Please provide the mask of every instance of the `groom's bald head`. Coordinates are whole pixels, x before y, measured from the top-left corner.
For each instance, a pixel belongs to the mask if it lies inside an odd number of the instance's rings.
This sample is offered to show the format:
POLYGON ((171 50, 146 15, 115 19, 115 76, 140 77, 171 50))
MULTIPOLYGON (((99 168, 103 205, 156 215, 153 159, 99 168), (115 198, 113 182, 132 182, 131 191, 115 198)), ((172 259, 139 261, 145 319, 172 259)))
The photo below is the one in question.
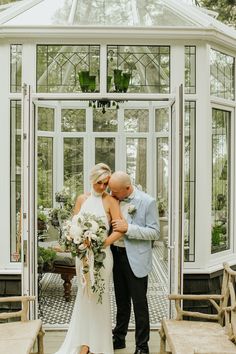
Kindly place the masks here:
POLYGON ((122 171, 115 171, 111 176, 109 180, 109 187, 114 197, 120 200, 122 200, 127 197, 132 193, 133 189, 132 183, 129 175, 126 173, 122 171))
POLYGON ((130 186, 132 184, 131 181, 131 180, 128 174, 122 171, 117 171, 113 173, 110 178, 111 183, 115 183, 123 187, 126 186, 130 186))

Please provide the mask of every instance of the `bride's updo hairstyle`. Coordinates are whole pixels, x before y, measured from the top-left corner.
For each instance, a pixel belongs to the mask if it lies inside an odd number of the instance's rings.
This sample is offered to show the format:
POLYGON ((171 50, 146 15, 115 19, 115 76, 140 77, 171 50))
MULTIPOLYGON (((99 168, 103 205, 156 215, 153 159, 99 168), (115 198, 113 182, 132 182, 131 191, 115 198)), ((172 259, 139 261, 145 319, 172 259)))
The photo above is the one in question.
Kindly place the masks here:
POLYGON ((90 173, 90 177, 89 177, 91 184, 94 184, 106 178, 111 176, 111 170, 108 165, 107 165, 103 163, 98 163, 91 169, 90 173))

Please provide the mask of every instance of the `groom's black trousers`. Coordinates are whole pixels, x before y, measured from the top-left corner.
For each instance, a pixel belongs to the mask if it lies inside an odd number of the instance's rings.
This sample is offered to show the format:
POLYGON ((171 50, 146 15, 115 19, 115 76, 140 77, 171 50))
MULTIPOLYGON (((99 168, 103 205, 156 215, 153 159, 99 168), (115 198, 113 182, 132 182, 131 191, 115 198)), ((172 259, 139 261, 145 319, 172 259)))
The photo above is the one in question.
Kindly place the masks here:
POLYGON ((135 319, 135 335, 136 347, 145 350, 143 351, 148 351, 148 345, 150 329, 148 306, 146 293, 147 295, 148 276, 137 278, 134 274, 129 264, 125 248, 111 246, 114 261, 113 274, 115 293, 117 308, 116 325, 113 331, 113 337, 119 341, 124 341, 127 333, 131 310, 131 301, 132 299, 135 319))

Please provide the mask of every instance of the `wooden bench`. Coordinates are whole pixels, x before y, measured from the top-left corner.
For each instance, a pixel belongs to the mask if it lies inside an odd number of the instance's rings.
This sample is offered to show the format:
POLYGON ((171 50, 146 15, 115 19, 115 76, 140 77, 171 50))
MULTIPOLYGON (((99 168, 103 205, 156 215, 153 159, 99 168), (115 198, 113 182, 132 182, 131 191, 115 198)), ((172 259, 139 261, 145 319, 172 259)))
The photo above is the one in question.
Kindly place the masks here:
POLYGON ((236 311, 235 288, 236 271, 233 271, 226 262, 224 265, 224 272, 221 291, 221 295, 170 295, 169 299, 175 301, 175 306, 177 315, 175 319, 163 319, 162 322, 160 332, 161 339, 160 354, 172 353, 173 354, 236 354, 236 345, 232 342, 236 342, 236 311), (209 301, 215 307, 215 314, 209 314, 182 310, 181 305, 181 300, 209 301), (184 316, 195 318, 201 318, 206 321, 183 320, 184 316))
POLYGON ((29 301, 35 300, 35 297, 25 296, 17 296, 15 297, 8 297, 0 298, 0 302, 21 302, 21 309, 20 311, 0 313, 0 320, 6 320, 14 318, 20 318, 20 321, 8 322, 4 323, 0 323, 0 353, 9 354, 44 354, 43 341, 44 332, 42 328, 42 320, 28 320, 27 318, 29 301), (33 353, 33 348, 36 341, 37 340, 38 351, 33 353))

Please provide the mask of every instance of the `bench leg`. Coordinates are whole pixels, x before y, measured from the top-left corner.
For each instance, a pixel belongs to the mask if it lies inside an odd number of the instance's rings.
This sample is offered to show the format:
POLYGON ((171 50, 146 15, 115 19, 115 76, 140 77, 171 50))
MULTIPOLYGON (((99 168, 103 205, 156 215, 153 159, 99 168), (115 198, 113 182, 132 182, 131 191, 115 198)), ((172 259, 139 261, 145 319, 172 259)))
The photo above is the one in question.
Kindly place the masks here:
POLYGON ((166 338, 163 328, 161 327, 159 331, 160 339, 161 337, 160 346, 160 354, 167 354, 166 347, 166 338))
POLYGON ((71 299, 71 288, 72 286, 71 281, 74 275, 72 274, 61 274, 61 277, 64 281, 64 285, 63 283, 64 289, 64 296, 66 301, 69 302, 71 299))
POLYGON ((43 338, 45 334, 45 333, 42 328, 41 329, 38 335, 38 354, 44 354, 44 349, 43 338))

